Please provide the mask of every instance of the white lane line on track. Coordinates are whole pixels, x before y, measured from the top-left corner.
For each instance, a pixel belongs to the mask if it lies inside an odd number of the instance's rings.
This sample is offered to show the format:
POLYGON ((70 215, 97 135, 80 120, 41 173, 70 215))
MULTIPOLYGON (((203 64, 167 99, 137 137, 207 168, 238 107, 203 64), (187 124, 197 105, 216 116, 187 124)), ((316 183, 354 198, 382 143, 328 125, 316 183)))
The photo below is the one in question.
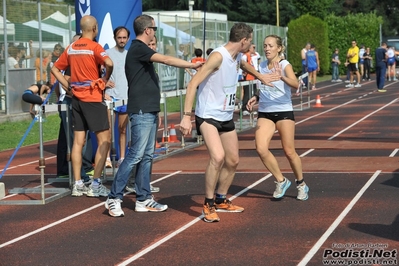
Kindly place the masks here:
POLYGON ((309 150, 300 155, 299 157, 304 157, 310 153, 314 151, 314 149, 309 149, 309 150))
MULTIPOLYGON (((167 241, 171 239, 175 236, 189 228, 198 222, 202 220, 203 216, 202 214, 201 216, 197 217, 188 223, 159 240, 153 244, 147 247, 141 251, 137 253, 128 259, 116 265, 121 266, 127 265, 138 259, 167 241)), ((228 199, 232 200, 238 197, 252 188, 266 180, 273 175, 269 174, 260 179, 249 186, 245 188, 233 196, 228 199)))
MULTIPOLYGON (((34 160, 36 161, 33 161, 21 164, 7 168, 7 170, 14 169, 18 167, 20 167, 28 165, 35 163, 39 162, 37 161, 39 160, 34 160)), ((51 156, 43 159, 47 160, 50 160, 57 157, 58 156, 51 156)), ((2 171, 5 169, 0 169, 0 171, 2 171)))
POLYGON ((396 98, 387 104, 372 112, 365 116, 361 119, 352 124, 334 135, 331 137, 327 139, 330 140, 331 140, 338 136, 347 130, 351 128, 362 121, 374 114, 389 106, 397 101, 399 98, 396 98))
POLYGON ((330 226, 327 230, 305 256, 297 265, 298 266, 306 266, 307 264, 313 257, 328 238, 338 226, 361 197, 364 193, 379 175, 381 172, 381 170, 377 170, 360 190, 356 195, 341 213, 330 226))
POLYGON ((397 153, 399 150, 399 149, 395 149, 389 156, 390 157, 394 157, 397 153))
MULTIPOLYGON (((104 202, 99 203, 93 206, 71 215, 52 223, 46 226, 40 228, 21 236, 4 243, 0 244, 0 249, 7 246, 36 234, 55 226, 74 218, 90 211, 102 206, 104 206, 104 202)), ((168 175, 153 181, 151 184, 155 183, 175 175, 181 173, 181 171, 177 171, 168 175)), ((125 193, 124 195, 130 194, 130 191, 129 193, 125 193)))

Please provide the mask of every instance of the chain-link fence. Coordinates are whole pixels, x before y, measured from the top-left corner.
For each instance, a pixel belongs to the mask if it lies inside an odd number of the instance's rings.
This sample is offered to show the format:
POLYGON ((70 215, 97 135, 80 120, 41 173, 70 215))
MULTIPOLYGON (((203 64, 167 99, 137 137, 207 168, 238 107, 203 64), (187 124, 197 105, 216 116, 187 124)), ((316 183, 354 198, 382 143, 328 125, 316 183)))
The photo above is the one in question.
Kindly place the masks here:
MULTIPOLYGON (((55 80, 50 73, 51 65, 69 43, 75 33, 76 26, 75 15, 75 6, 43 3, 39 1, 2 0, 0 8, 0 46, 1 50, 0 61, 0 113, 11 114, 30 110, 28 105, 21 100, 22 92, 32 84, 39 83, 54 84, 55 80)), ((153 16, 159 29, 157 33, 158 41, 158 52, 168 55, 175 56, 188 60, 192 59, 194 48, 201 48, 205 54, 207 48, 215 48, 227 42, 230 29, 234 22, 211 19, 204 19, 197 16, 189 16, 187 12, 186 16, 172 16, 143 12, 153 16)), ((178 91, 184 88, 190 77, 184 70, 159 64, 157 68, 161 81, 162 92, 166 92, 170 95, 178 95, 178 91)), ((286 28, 259 24, 250 24, 254 29, 254 42, 258 48, 258 52, 262 55, 263 38, 270 34, 276 34, 286 39, 286 28)), ((55 94, 50 100, 50 104, 56 102, 55 94)))

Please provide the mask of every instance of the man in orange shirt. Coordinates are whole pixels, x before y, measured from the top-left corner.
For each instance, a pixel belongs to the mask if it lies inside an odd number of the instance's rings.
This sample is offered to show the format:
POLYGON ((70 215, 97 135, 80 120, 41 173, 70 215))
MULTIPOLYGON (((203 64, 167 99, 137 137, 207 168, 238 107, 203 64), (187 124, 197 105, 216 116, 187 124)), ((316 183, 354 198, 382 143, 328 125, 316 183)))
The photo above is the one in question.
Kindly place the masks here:
MULTIPOLYGON (((202 57, 203 53, 202 49, 198 48, 197 47, 194 51, 195 57, 191 59, 191 62, 195 64, 195 63, 199 62, 204 63, 206 60, 202 57)), ((197 70, 193 69, 192 70, 185 68, 186 72, 189 73, 190 77, 192 78, 197 72, 200 68, 196 69, 197 70)))
POLYGON ((107 108, 103 101, 103 92, 113 70, 113 63, 106 53, 101 45, 94 41, 98 33, 98 25, 96 19, 92 16, 83 16, 80 22, 80 27, 82 31, 82 37, 67 47, 65 51, 54 64, 51 71, 64 88, 71 90, 73 94, 72 103, 72 116, 74 135, 74 141, 71 154, 73 170, 75 181, 72 192, 72 196, 81 196, 84 194, 91 197, 108 196, 109 190, 101 184, 100 176, 105 164, 107 154, 110 144, 110 138, 107 108), (81 176, 80 171, 82 164, 82 150, 85 142, 87 130, 94 131, 97 139, 98 147, 95 157, 95 166, 94 170, 93 181, 88 188, 84 185, 81 176), (71 76, 68 82, 62 74, 60 70, 64 70, 70 66, 71 76), (106 71, 105 75, 100 79, 101 65, 105 65, 106 71))
MULTIPOLYGON (((243 115, 249 115, 250 113, 247 108, 246 104, 250 98, 252 98, 256 91, 256 84, 254 83, 251 85, 246 85, 242 86, 241 94, 242 108, 243 115), (252 87, 252 92, 250 96, 251 89, 252 87)), ((249 64, 255 69, 256 69, 254 65, 252 60, 252 56, 255 52, 255 48, 254 44, 251 44, 249 51, 242 56, 242 60, 245 61, 249 64)), ((245 81, 254 81, 255 77, 249 73, 245 73, 244 77, 245 81)))

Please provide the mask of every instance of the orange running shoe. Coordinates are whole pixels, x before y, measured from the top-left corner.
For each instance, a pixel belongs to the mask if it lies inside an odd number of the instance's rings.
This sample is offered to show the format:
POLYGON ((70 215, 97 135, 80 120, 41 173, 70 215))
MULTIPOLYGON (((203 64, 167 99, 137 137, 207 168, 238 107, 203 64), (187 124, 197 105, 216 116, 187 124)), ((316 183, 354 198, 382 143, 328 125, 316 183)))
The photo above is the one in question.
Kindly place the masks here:
POLYGON ((202 215, 203 213, 204 218, 203 218, 205 222, 216 222, 220 221, 220 219, 217 214, 215 208, 215 206, 209 206, 208 202, 206 205, 203 205, 203 210, 202 215))
POLYGON ((233 205, 231 201, 226 199, 222 203, 218 204, 215 203, 215 207, 217 212, 243 212, 244 210, 244 208, 236 205, 233 205))

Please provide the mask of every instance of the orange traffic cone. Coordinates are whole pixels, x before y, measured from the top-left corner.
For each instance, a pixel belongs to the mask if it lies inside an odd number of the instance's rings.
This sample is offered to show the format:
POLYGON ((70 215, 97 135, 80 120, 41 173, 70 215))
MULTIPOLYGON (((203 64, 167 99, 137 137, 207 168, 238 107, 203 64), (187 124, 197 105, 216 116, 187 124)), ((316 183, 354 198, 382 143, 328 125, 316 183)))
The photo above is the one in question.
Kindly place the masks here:
POLYGON ((321 100, 319 95, 317 95, 316 100, 316 102, 314 106, 312 107, 323 107, 322 103, 321 105, 321 100))
POLYGON ((180 142, 177 138, 176 132, 174 124, 172 124, 170 129, 169 138, 169 142, 172 143, 176 143, 180 142))
POLYGON ((157 149, 161 148, 161 146, 156 139, 156 143, 155 148, 157 149))

